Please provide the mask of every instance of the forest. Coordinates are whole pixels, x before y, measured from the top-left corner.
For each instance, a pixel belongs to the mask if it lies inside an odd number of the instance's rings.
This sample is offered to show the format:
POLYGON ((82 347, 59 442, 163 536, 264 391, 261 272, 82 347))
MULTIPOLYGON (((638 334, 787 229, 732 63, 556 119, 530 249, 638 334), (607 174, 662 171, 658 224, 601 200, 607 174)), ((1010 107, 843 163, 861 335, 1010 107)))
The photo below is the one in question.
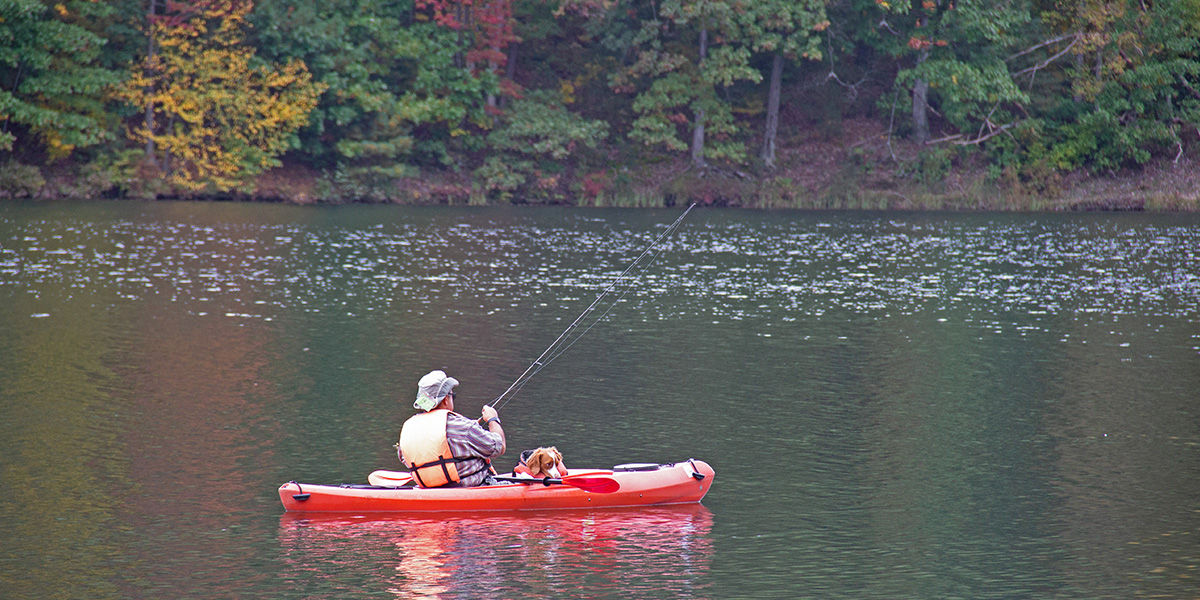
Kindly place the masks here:
POLYGON ((1200 144, 1200 0, 397 0, 0 0, 0 198, 229 198, 302 202, 511 203, 662 206, 682 201, 761 207, 1056 208, 1072 189, 1111 198, 1119 208, 1197 209, 1197 148, 1200 144))

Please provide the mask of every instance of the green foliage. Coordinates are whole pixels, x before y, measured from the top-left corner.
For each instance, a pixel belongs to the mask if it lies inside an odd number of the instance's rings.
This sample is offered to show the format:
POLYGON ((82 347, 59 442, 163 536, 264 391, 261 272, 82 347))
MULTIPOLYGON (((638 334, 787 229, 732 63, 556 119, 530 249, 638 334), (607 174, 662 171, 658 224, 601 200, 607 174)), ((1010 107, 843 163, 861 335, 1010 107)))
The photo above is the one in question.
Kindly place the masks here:
POLYGON ((46 182, 39 168, 35 166, 22 164, 12 161, 0 164, 0 198, 32 198, 45 186, 46 182))
POLYGON ((733 20, 738 36, 757 51, 782 54, 792 60, 806 59, 819 60, 823 57, 821 48, 822 34, 830 24, 826 14, 826 0, 758 0, 739 5, 733 20))
POLYGON ((928 103, 941 112, 946 123, 965 137, 973 137, 1012 123, 1022 108, 1032 100, 1018 87, 1007 59, 1017 50, 1016 45, 1025 40, 1019 33, 1032 18, 1028 4, 1022 0, 1010 0, 998 3, 981 0, 927 1, 916 3, 880 3, 889 35, 880 36, 876 46, 908 64, 897 73, 895 83, 906 89, 914 89, 920 84, 928 84, 928 103))
POLYGON ((40 149, 52 160, 68 156, 74 149, 95 145, 111 137, 104 98, 105 89, 121 79, 120 72, 102 65, 101 56, 106 40, 84 25, 107 16, 111 9, 104 3, 71 0, 53 4, 34 0, 0 0, 0 120, 5 124, 0 131, 0 152, 11 151, 18 142, 27 150, 40 149))
POLYGON ((1060 14, 1046 16, 1048 22, 1062 28, 1079 28, 1087 33, 1075 50, 1082 60, 1067 65, 1064 70, 1073 79, 1072 93, 1086 104, 1073 103, 1078 113, 1055 123, 1051 135, 1054 141, 1046 156, 1058 169, 1112 170, 1144 164, 1154 156, 1184 149, 1184 140, 1200 128, 1200 1, 1177 0, 1150 4, 1118 2, 1084 3, 1060 14))
POLYGON ((372 180, 397 162, 447 166, 455 162, 451 155, 462 148, 461 140, 484 133, 492 120, 484 110, 486 96, 498 90, 498 77, 492 72, 470 72, 461 59, 468 46, 455 32, 430 23, 412 23, 412 4, 367 0, 334 0, 318 3, 288 0, 260 4, 253 15, 261 41, 269 56, 280 60, 296 58, 308 64, 315 80, 328 86, 311 118, 311 123, 301 134, 301 151, 316 165, 337 165, 345 177, 372 180))
POLYGON ((1127 127, 1122 125, 1117 115, 1106 110, 1097 110, 1083 116, 1078 122, 1062 125, 1058 130, 1059 140, 1048 155, 1056 168, 1068 170, 1085 165, 1094 170, 1114 170, 1124 167, 1147 162, 1152 155, 1146 147, 1163 146, 1168 137, 1166 127, 1160 123, 1147 123, 1140 126, 1127 127))
POLYGON ((542 201, 563 201, 560 174, 563 162, 578 161, 583 150, 595 150, 608 134, 608 125, 600 121, 586 121, 568 111, 558 95, 550 92, 533 92, 524 98, 513 101, 501 117, 499 126, 487 138, 491 151, 484 164, 475 171, 483 189, 492 196, 502 199, 510 199, 516 191, 522 191, 525 200, 542 201))
MULTIPOLYGON (((1200 0, 1090 0, 1082 2, 1047 0, 504 0, 482 3, 463 0, 275 0, 252 5, 251 27, 219 34, 217 13, 250 11, 250 3, 122 0, 0 0, 0 152, 14 190, 22 194, 52 169, 30 170, 69 157, 96 172, 75 177, 81 189, 110 184, 121 194, 152 198, 164 190, 152 182, 190 169, 206 189, 238 189, 285 156, 319 169, 325 197, 377 201, 395 197, 406 179, 432 170, 474 175, 474 200, 615 203, 614 188, 634 190, 627 166, 669 165, 691 149, 694 165, 709 160, 745 162, 748 144, 761 142, 764 166, 778 122, 778 140, 804 138, 789 127, 870 110, 897 135, 910 130, 935 138, 914 158, 898 147, 900 172, 931 185, 986 153, 991 179, 1034 193, 1051 193, 1071 170, 1114 171, 1191 153, 1200 145, 1200 0), (780 56, 783 118, 769 106, 763 79, 780 56), (928 111, 913 109, 927 86, 928 111)), ((862 168, 845 176, 867 178, 862 168)))
POLYGON ((601 121, 585 121, 568 111, 557 95, 547 92, 532 92, 525 98, 513 101, 503 115, 503 124, 488 136, 489 145, 496 150, 560 161, 567 159, 581 146, 594 149, 608 136, 608 125, 601 121))
POLYGON ((413 174, 411 169, 401 163, 390 168, 381 166, 377 167, 350 167, 340 166, 324 177, 318 182, 319 194, 324 200, 334 202, 356 201, 361 202, 384 202, 393 197, 397 187, 397 180, 413 174))
POLYGON ((171 189, 156 163, 147 156, 142 147, 125 149, 103 154, 92 163, 91 167, 99 171, 101 177, 107 180, 109 188, 122 196, 150 201, 161 195, 169 193, 171 189))
POLYGON ((485 161, 474 173, 481 187, 486 195, 500 200, 507 201, 512 199, 517 191, 525 185, 534 169, 533 161, 515 161, 496 156, 490 156, 485 161))
POLYGON ((955 153, 948 147, 937 147, 922 153, 911 163, 906 166, 913 179, 927 186, 933 186, 942 181, 950 173, 955 153))
POLYGON ((974 132, 989 121, 1000 124, 1011 122, 1014 116, 1006 107, 1029 104, 1030 96, 1018 88, 1003 61, 991 59, 966 62, 951 56, 938 56, 925 60, 913 68, 901 71, 897 76, 897 83, 903 86, 911 86, 917 78, 928 82, 931 90, 936 96, 945 120, 959 131, 974 132))

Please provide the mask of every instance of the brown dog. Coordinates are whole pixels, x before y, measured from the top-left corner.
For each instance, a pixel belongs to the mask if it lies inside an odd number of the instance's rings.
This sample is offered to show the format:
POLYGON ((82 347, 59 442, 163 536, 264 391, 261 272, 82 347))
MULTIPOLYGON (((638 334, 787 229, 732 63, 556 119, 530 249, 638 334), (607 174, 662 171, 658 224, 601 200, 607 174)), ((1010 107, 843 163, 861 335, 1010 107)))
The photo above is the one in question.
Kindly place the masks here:
POLYGON ((568 472, 563 461, 563 457, 556 447, 543 447, 530 451, 522 452, 521 461, 513 471, 517 474, 523 474, 538 478, 547 477, 560 478, 566 476, 568 472))

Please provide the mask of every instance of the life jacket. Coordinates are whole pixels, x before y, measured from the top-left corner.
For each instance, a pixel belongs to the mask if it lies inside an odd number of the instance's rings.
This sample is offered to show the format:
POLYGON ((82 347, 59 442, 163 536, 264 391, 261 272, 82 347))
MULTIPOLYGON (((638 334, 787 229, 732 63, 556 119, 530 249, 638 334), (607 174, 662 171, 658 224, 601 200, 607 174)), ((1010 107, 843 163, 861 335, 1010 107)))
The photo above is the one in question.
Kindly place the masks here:
POLYGON ((488 467, 490 463, 476 456, 458 457, 453 456, 447 439, 447 421, 450 411, 445 409, 439 409, 411 416, 403 425, 398 445, 400 458, 421 487, 430 488, 456 483, 488 467), (460 474, 458 467, 460 463, 479 459, 485 465, 478 470, 465 474, 460 474))

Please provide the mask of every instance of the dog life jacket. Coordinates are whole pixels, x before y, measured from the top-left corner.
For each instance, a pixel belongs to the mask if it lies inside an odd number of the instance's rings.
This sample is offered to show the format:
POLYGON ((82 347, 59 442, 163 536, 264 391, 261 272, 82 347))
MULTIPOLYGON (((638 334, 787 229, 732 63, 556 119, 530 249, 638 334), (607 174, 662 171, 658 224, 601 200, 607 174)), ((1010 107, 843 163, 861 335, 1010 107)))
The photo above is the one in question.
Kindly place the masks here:
POLYGON ((458 482, 488 467, 489 462, 476 456, 456 457, 452 455, 447 438, 447 421, 450 411, 445 409, 439 409, 411 416, 403 425, 399 441, 400 458, 422 488, 438 487, 458 482), (474 460, 482 460, 485 466, 476 471, 464 474, 459 473, 458 464, 474 460))

